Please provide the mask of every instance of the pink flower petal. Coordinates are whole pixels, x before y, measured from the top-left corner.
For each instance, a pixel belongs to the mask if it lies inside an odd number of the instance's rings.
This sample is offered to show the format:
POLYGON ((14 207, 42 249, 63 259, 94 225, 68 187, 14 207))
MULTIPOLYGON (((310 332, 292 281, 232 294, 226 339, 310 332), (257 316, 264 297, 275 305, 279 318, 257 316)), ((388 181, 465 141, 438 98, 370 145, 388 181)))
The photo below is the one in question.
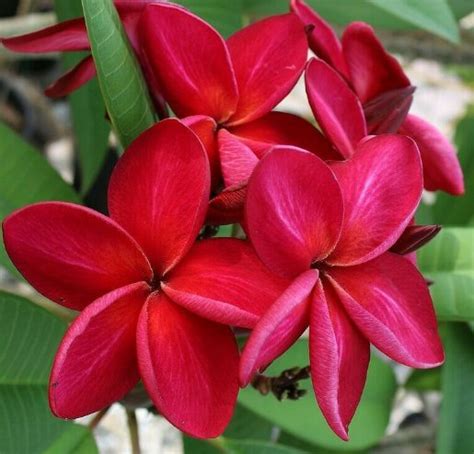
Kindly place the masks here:
POLYGON ((45 202, 28 206, 13 213, 3 223, 4 243, 9 256, 17 268, 31 285, 46 297, 68 308, 80 310, 99 297, 115 289, 135 282, 152 280, 152 272, 148 261, 135 241, 119 226, 108 218, 92 210, 76 205, 59 202, 45 202))
POLYGON ((109 190, 109 210, 112 218, 122 225, 138 242, 142 246, 156 273, 162 275, 176 264, 187 252, 194 242, 203 223, 208 205, 210 185, 209 165, 202 143, 191 130, 175 119, 169 119, 160 122, 146 131, 135 140, 122 157, 115 168, 110 181, 109 190))
POLYGON ((58 98, 66 96, 72 92, 79 88, 93 78, 96 74, 96 70, 92 56, 90 55, 82 60, 82 61, 52 84, 45 90, 46 96, 53 98, 58 98))
POLYGON ((177 116, 184 116, 201 114, 213 117, 218 123, 227 120, 235 111, 238 100, 238 91, 229 53, 223 38, 206 22, 182 8, 171 4, 157 3, 148 6, 142 16, 141 26, 143 48, 162 88, 164 96, 177 116))
POLYGON ((232 134, 239 137, 240 140, 252 150, 260 160, 269 150, 273 145, 288 145, 295 146, 310 151, 319 157, 324 160, 339 160, 341 157, 324 136, 311 123, 304 119, 295 115, 283 112, 273 111, 258 119, 229 129, 232 134))
POLYGON ((226 188, 216 196, 210 200, 206 219, 206 223, 213 225, 221 225, 239 223, 243 222, 244 212, 244 207, 247 191, 247 181, 240 184, 226 188))
POLYGON ((137 283, 116 290, 98 299, 84 310, 68 329, 56 355, 51 375, 49 389, 49 398, 51 409, 56 416, 63 418, 78 418, 99 410, 119 400, 136 385, 139 379, 136 354, 136 331, 139 314, 151 289, 144 283, 137 283))
POLYGON ((391 248, 390 251, 394 252, 400 255, 410 254, 422 247, 430 241, 441 231, 441 225, 409 225, 397 241, 391 248))
POLYGON ((355 148, 359 141, 367 135, 366 125, 362 107, 357 97, 338 73, 322 60, 313 58, 308 65, 305 74, 306 90, 311 107, 316 119, 328 138, 336 147, 344 157, 348 158, 353 155, 355 148))
POLYGON ((227 41, 233 64, 240 95, 237 110, 228 122, 233 125, 245 123, 260 117, 269 112, 286 96, 296 83, 302 72, 306 62, 308 47, 304 29, 296 15, 290 13, 264 19, 246 27, 230 37, 227 41))
POLYGON ((44 53, 60 51, 81 51, 90 49, 88 37, 84 21, 85 20, 81 18, 80 18, 65 21, 38 31, 14 37, 0 39, 1 44, 10 50, 15 52, 36 53, 44 53))
POLYGON ((441 190, 445 191, 453 195, 462 195, 464 192, 464 184, 463 173, 453 145, 435 127, 419 117, 412 115, 408 115, 401 127, 399 132, 408 136, 415 140, 419 148, 423 164, 425 188, 430 191, 441 190))
POLYGON ((332 288, 325 282, 320 281, 315 288, 311 308, 310 335, 310 352, 311 376, 315 393, 319 406, 329 425, 336 434, 344 440, 348 440, 348 427, 360 400, 365 383, 370 356, 369 343, 353 324, 346 314, 332 288))
POLYGON ((307 28, 309 46, 314 53, 347 79, 349 79, 347 65, 342 50, 342 46, 340 41, 333 28, 318 14, 302 0, 291 0, 291 10, 297 15, 307 28))
POLYGON ((418 150, 414 142, 406 137, 394 135, 380 135, 361 143, 352 159, 343 163, 336 163, 332 166, 342 190, 344 201, 344 223, 340 239, 328 262, 334 265, 352 265, 365 262, 381 254, 390 248, 397 240, 411 220, 421 198, 422 188, 422 169, 418 150))
POLYGON ((351 268, 336 267, 327 272, 342 303, 356 325, 378 349, 396 361, 411 367, 426 368, 438 366, 444 361, 443 349, 438 335, 435 315, 429 291, 424 279, 415 266, 403 257, 391 253, 387 253, 371 261, 351 268))
POLYGON ((252 332, 246 344, 242 355, 239 374, 241 386, 247 386, 257 372, 262 371, 275 359, 287 350, 301 335, 308 326, 309 321, 310 295, 318 279, 318 270, 307 270, 296 278, 259 321, 252 332))
POLYGON ((410 82, 397 60, 386 51, 382 44, 376 36, 373 29, 368 24, 361 22, 354 22, 347 27, 342 38, 344 56, 348 65, 352 83, 362 103, 364 103, 387 91, 409 86, 410 82))
POLYGON ((275 272, 290 277, 295 277, 309 268, 312 262, 324 259, 333 249, 339 237, 343 211, 340 189, 333 174, 327 165, 311 153, 292 147, 275 147, 257 166, 249 182, 246 206, 246 217, 249 236, 258 254, 267 266, 275 272))
POLYGON ((270 273, 258 258, 250 244, 246 241, 235 239, 218 238, 198 242, 178 266, 168 275, 163 287, 164 292, 175 302, 195 313, 210 320, 225 324, 242 327, 251 328, 285 289, 289 285, 289 281, 270 273))
POLYGON ((159 412, 180 430, 194 437, 203 438, 212 438, 220 435, 231 419, 238 393, 238 367, 239 355, 234 336, 229 327, 219 325, 196 316, 173 303, 163 293, 154 293, 148 300, 140 317, 137 338, 139 369, 145 386, 159 412))

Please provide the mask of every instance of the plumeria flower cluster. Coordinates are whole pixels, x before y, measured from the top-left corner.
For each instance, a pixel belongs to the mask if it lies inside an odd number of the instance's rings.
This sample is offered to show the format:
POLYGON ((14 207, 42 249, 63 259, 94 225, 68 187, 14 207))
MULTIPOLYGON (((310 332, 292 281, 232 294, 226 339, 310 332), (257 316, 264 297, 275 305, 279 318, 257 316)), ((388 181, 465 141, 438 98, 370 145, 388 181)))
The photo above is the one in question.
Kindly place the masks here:
MULTIPOLYGON (((424 189, 463 193, 462 173, 453 148, 429 123, 408 114, 414 90, 399 63, 385 51, 368 24, 349 24, 340 42, 333 29, 301 0, 292 0, 291 12, 255 22, 225 40, 209 24, 178 5, 150 0, 130 1, 116 0, 116 5, 159 113, 169 105, 177 117, 162 120, 138 137, 119 160, 109 181, 108 217, 81 206, 60 202, 37 203, 14 212, 3 223, 5 248, 14 264, 33 287, 55 303, 80 312, 65 334, 55 359, 50 378, 49 402, 55 416, 75 419, 99 410, 125 397, 141 380, 158 411, 184 433, 203 438, 219 436, 230 422, 240 386, 246 386, 309 328, 311 378, 317 401, 330 427, 344 440, 362 393, 370 357, 370 344, 401 364, 419 368, 436 367, 444 357, 427 283, 417 268, 413 252, 436 234, 438 226, 416 226, 413 219, 424 189), (272 110, 290 91, 304 72, 310 106, 320 129, 298 116, 272 110), (240 223, 247 238, 206 238, 201 233, 207 224, 240 223), (241 355, 236 343, 236 327, 251 330, 241 355), (316 56, 307 61, 308 44, 316 56)), ((32 34, 1 40, 9 49, 31 52, 88 50, 89 44, 83 19, 74 19, 32 34)), ((64 96, 95 76, 94 60, 90 56, 46 90, 50 96, 64 96)))

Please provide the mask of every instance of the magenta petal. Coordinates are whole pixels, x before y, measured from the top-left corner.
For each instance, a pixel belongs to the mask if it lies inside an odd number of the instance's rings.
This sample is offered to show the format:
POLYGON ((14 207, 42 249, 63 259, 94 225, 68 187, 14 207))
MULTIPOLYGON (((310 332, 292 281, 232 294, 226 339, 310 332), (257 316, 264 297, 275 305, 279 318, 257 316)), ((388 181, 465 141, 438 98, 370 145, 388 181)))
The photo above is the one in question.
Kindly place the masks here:
POLYGON ((164 292, 173 300, 193 312, 210 320, 230 325, 251 328, 279 296, 289 284, 288 280, 270 273, 258 258, 250 244, 246 241, 235 239, 219 238, 198 242, 191 250, 183 260, 166 278, 163 288, 164 292))
POLYGON ((221 225, 239 223, 243 222, 244 214, 244 204, 246 199, 247 189, 247 182, 243 182, 243 183, 226 188, 223 190, 216 196, 210 200, 206 219, 206 223, 212 225, 221 225))
POLYGON ((83 18, 64 21, 60 23, 35 32, 14 37, 8 38, 1 38, 0 41, 5 47, 14 52, 37 53, 44 53, 60 51, 77 51, 88 50, 90 47, 84 20, 83 18))
POLYGON ((362 103, 364 103, 374 98, 387 91, 409 86, 410 82, 397 60, 386 51, 382 44, 376 36, 373 29, 368 24, 361 22, 354 22, 347 27, 342 38, 344 56, 348 65, 352 83, 362 103))
POLYGON ((305 74, 306 90, 311 107, 316 119, 323 130, 327 138, 333 143, 343 156, 347 158, 353 155, 355 148, 359 141, 367 135, 366 125, 362 107, 357 97, 338 73, 322 60, 313 58, 308 65, 305 74))
POLYGON ((194 315, 173 303, 163 293, 154 293, 149 297, 140 317, 137 335, 138 356, 140 373, 147 391, 160 413, 180 430, 194 437, 203 438, 211 438, 219 436, 231 419, 238 393, 238 367, 239 355, 234 336, 229 327, 216 324, 194 315))
POLYGON ((66 96, 86 83, 96 75, 96 70, 92 56, 88 56, 73 68, 62 76, 45 90, 45 94, 49 97, 54 98, 58 98, 66 96))
POLYGON ((362 142, 351 159, 342 163, 336 163, 332 166, 342 190, 344 201, 344 221, 340 239, 328 262, 334 265, 355 265, 369 260, 388 250, 397 240, 411 220, 421 198, 422 190, 422 171, 419 153, 415 143, 406 137, 395 135, 381 135, 362 142))
POLYGON ((441 231, 441 225, 410 225, 405 230, 395 244, 391 247, 390 251, 394 252, 400 255, 410 254, 422 247, 430 241, 441 231))
POLYGON ((116 290, 98 299, 84 310, 68 329, 57 352, 51 374, 49 389, 49 399, 52 412, 57 416, 63 418, 78 418, 99 410, 119 400, 138 383, 139 378, 136 355, 136 329, 139 315, 149 293, 149 287, 144 283, 137 283, 116 290))
POLYGON ((275 147, 259 163, 249 181, 246 206, 246 217, 249 236, 258 254, 267 266, 275 272, 293 278, 308 269, 312 262, 325 258, 333 249, 339 237, 343 211, 340 189, 332 172, 324 162, 311 153, 293 147, 275 147))
POLYGON ((408 115, 401 127, 399 132, 408 136, 415 140, 420 151, 421 157, 423 164, 425 188, 430 191, 441 190, 445 191, 453 195, 462 195, 464 191, 463 173, 453 145, 435 127, 419 117, 412 115, 408 115))
POLYGON ((301 335, 308 326, 309 321, 310 295, 318 279, 318 270, 308 270, 297 277, 260 320, 252 332, 245 346, 241 359, 239 375, 241 386, 247 386, 257 372, 262 371, 275 359, 289 348, 301 335))
POLYGON ((202 144, 193 132, 176 119, 168 119, 158 123, 139 136, 126 151, 116 166, 110 180, 108 200, 111 217, 123 226, 137 241, 143 248, 157 274, 163 274, 174 266, 186 253, 194 242, 202 226, 207 210, 210 186, 210 176, 208 160, 202 144))
POLYGON ((369 343, 353 324, 346 314, 332 288, 325 282, 320 281, 314 290, 311 308, 310 333, 310 352, 311 376, 317 401, 322 412, 333 431, 344 440, 348 440, 348 426, 356 410, 364 388, 370 356, 369 343))
POLYGON ((99 297, 117 288, 139 281, 149 281, 152 276, 150 265, 136 242, 119 226, 108 218, 92 210, 76 205, 59 202, 45 202, 28 206, 17 211, 7 217, 3 224, 4 241, 9 257, 28 282, 37 290, 48 298, 68 308, 80 310, 99 297))
POLYGON ((200 114, 212 117, 219 122, 227 120, 235 111, 238 100, 238 91, 227 46, 222 37, 206 22, 182 8, 172 4, 158 2, 148 6, 143 14, 140 26, 143 48, 163 91, 163 95, 175 113, 181 117, 200 114))
POLYGON ((438 335, 435 315, 428 288, 423 277, 411 262, 396 254, 387 253, 371 261, 351 268, 334 267, 328 273, 342 303, 356 325, 378 349, 396 361, 411 367, 426 368, 438 366, 444 361, 443 349, 438 335))
POLYGON ((314 53, 336 70, 347 79, 349 78, 347 65, 342 50, 342 46, 340 41, 333 28, 319 15, 302 0, 291 0, 291 10, 297 15, 307 28, 309 46, 314 53))
POLYGON ((290 13, 264 19, 254 23, 237 32, 228 39, 227 43, 234 67, 235 73, 240 95, 237 110, 228 122, 233 125, 245 123, 260 117, 269 112, 286 96, 296 83, 302 72, 306 62, 308 47, 303 27, 296 15, 290 13))

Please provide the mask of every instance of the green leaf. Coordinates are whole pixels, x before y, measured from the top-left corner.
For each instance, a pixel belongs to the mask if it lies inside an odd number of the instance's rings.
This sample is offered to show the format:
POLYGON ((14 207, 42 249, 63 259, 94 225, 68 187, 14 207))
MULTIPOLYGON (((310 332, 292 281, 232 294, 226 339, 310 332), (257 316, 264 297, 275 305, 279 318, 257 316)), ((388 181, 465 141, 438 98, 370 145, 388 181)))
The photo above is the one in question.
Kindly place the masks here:
MULTIPOLYGON (((374 445, 384 435, 391 409, 392 402, 396 388, 396 381, 391 367, 373 355, 371 360, 366 387, 360 404, 350 428, 350 442, 344 442, 335 435, 328 426, 317 405, 309 380, 302 383, 304 388, 308 390, 308 394, 296 401, 287 400, 280 402, 272 396, 262 396, 257 391, 250 387, 241 391, 239 398, 239 402, 250 409, 258 415, 273 423, 289 434, 307 442, 331 450, 351 450, 364 449, 374 445)), ((304 366, 308 364, 308 340, 300 340, 284 355, 273 363, 266 373, 270 375, 276 375, 289 368, 297 366, 304 366)))
POLYGON ((441 375, 442 367, 438 367, 431 369, 423 369, 413 370, 407 381, 404 386, 407 389, 413 390, 421 392, 425 391, 440 390, 441 382, 441 375))
POLYGON ((474 105, 468 111, 465 117, 458 123, 454 140, 458 150, 458 156, 464 173, 465 185, 465 195, 461 197, 454 197, 447 194, 441 193, 437 195, 436 202, 432 208, 433 218, 433 222, 445 225, 453 225, 457 226, 474 225, 474 155, 473 151, 474 137, 474 105))
MULTIPOLYGON (((71 186, 66 183, 41 155, 38 151, 33 148, 9 128, 0 122, 0 220, 16 209, 32 203, 44 200, 60 200, 80 203, 80 199, 71 186)), ((13 273, 18 276, 17 272, 5 252, 2 240, 0 248, 0 263, 13 273)))
MULTIPOLYGON (((0 292, 0 428, 0 453, 5 454, 14 454, 23 453, 34 454, 46 451, 52 454, 76 453, 80 446, 96 447, 89 431, 72 423, 53 417, 49 409, 47 398, 47 386, 50 368, 56 349, 67 326, 65 322, 26 299, 6 292, 0 292)), ((95 453, 90 448, 86 453, 95 453)))
MULTIPOLYGON (((87 193, 98 175, 100 170, 104 163, 108 148, 108 140, 110 128, 105 116, 106 112, 96 77, 78 90, 69 95, 69 100, 75 137, 75 141, 81 177, 81 190, 83 194, 87 193)), ((82 16, 83 12, 80 1, 62 0, 55 0, 54 5, 59 21, 82 16)), ((69 69, 76 65, 83 58, 88 54, 82 53, 62 53, 65 69, 69 69)))
POLYGON ((154 123, 154 116, 151 101, 141 72, 127 38, 112 0, 82 0, 83 9, 93 56, 95 62, 99 84, 110 119, 122 145, 126 147, 142 132, 154 123))
POLYGON ((437 435, 437 454, 470 454, 474 452, 473 420, 474 410, 474 334, 465 324, 451 323, 443 327, 442 334, 446 355, 446 360, 443 367, 442 380, 442 388, 443 398, 437 435))
POLYGON ((455 321, 465 321, 474 320, 474 228, 447 228, 442 230, 436 238, 418 252, 418 266, 426 277, 434 282, 430 289, 435 305, 437 315, 440 320, 455 321))
POLYGON ((177 3, 181 4, 212 25, 225 37, 230 35, 242 27, 243 4, 243 0, 221 1, 223 0, 178 0, 177 3))
POLYGON ((446 0, 417 0, 416 2, 412 0, 367 0, 373 5, 401 19, 413 24, 418 27, 455 43, 459 43, 459 31, 457 23, 449 4, 446 0))

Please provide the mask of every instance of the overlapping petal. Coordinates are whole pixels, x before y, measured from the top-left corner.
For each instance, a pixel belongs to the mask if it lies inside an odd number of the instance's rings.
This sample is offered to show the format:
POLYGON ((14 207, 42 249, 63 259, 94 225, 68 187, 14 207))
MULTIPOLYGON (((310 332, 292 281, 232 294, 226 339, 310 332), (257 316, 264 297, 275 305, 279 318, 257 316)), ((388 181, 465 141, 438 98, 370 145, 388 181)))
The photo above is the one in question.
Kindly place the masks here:
POLYGON ((401 255, 411 254, 429 242, 441 231, 441 225, 409 225, 402 234, 395 244, 392 246, 391 251, 401 255))
POLYGON ((117 288, 139 281, 147 281, 151 279, 152 273, 149 263, 136 242, 120 227, 108 218, 92 210, 76 205, 59 202, 45 202, 28 206, 13 213, 3 223, 4 240, 6 249, 13 263, 33 287, 48 298, 66 307, 80 310, 99 297, 117 288))
POLYGON ((313 58, 310 62, 305 73, 306 90, 311 107, 316 119, 326 135, 346 159, 352 156, 359 141, 367 135, 366 125, 363 110, 358 98, 338 73, 322 60, 313 58))
POLYGON ((443 349, 438 335, 435 315, 428 288, 423 277, 412 263, 399 255, 388 252, 369 262, 350 268, 335 267, 328 272, 338 296, 351 318, 365 336, 381 351, 396 361, 411 367, 424 368, 434 367, 441 364, 444 359, 443 349))
POLYGON ((209 164, 202 143, 192 131, 176 119, 169 119, 160 122, 139 136, 127 150, 115 168, 110 181, 108 198, 110 215, 130 233, 142 247, 156 272, 162 275, 176 264, 191 247, 197 236, 206 215, 210 186, 209 164))
POLYGON ((383 253, 393 245, 410 222, 421 198, 423 181, 422 176, 422 168, 419 153, 415 143, 411 139, 396 135, 381 135, 362 142, 351 159, 342 163, 335 163, 332 167, 342 190, 344 201, 344 222, 340 239, 328 262, 334 265, 353 265, 367 261, 383 253))
POLYGON ((310 358, 312 383, 319 406, 328 423, 335 433, 344 440, 348 440, 348 426, 354 414, 361 397, 365 382, 370 356, 369 343, 350 320, 327 281, 320 281, 315 288, 312 299, 310 321, 310 358))
POLYGON ((262 371, 275 359, 289 348, 301 335, 308 326, 311 299, 309 297, 318 279, 318 270, 307 270, 295 279, 276 301, 260 320, 253 331, 246 344, 241 358, 239 378, 242 386, 246 386, 257 372, 262 371))
POLYGON ((229 327, 219 325, 196 316, 170 301, 164 293, 154 293, 149 297, 140 317, 137 335, 137 346, 140 373, 147 391, 160 413, 179 429, 192 436, 200 438, 211 438, 220 435, 231 419, 238 392, 238 351, 234 336, 229 327))
POLYGON ((453 195, 462 195, 464 191, 463 173, 453 145, 432 125, 424 120, 414 115, 408 115, 401 127, 399 132, 408 136, 415 140, 419 149, 423 163, 424 177, 425 188, 430 191, 441 190, 445 191, 453 195))
POLYGON ((244 216, 244 207, 247 191, 247 181, 240 184, 226 188, 216 196, 210 200, 206 219, 206 223, 213 225, 221 225, 237 223, 242 223, 244 216))
POLYGON ((56 355, 50 379, 49 398, 51 409, 56 416, 64 418, 75 418, 87 415, 110 405, 121 398, 136 385, 139 379, 136 354, 136 330, 140 311, 145 302, 150 289, 145 283, 135 283, 112 292, 100 298, 86 308, 68 329, 56 355))
POLYGON ((182 8, 175 5, 164 3, 156 3, 146 7, 140 23, 142 43, 145 52, 166 98, 172 109, 178 116, 205 115, 212 117, 218 122, 226 121, 235 111, 238 100, 238 91, 230 57, 226 44, 221 36, 206 22, 182 8))
POLYGON ((269 268, 276 272, 289 277, 295 277, 309 268, 312 262, 324 259, 333 249, 339 237, 343 213, 343 209, 341 192, 333 173, 325 163, 311 153, 292 147, 275 147, 257 166, 249 182, 246 206, 246 217, 249 235, 259 256, 269 268))
POLYGON ((291 13, 282 15, 270 17, 259 21, 238 31, 227 40, 227 44, 232 60, 239 91, 239 101, 236 111, 229 120, 231 124, 239 124, 253 120, 260 117, 269 112, 286 96, 296 83, 302 72, 306 62, 308 47, 306 37, 301 22, 296 15, 291 13))
POLYGON ((397 60, 386 51, 372 29, 368 24, 361 22, 354 22, 346 28, 342 38, 343 52, 347 63, 352 84, 362 103, 364 103, 387 91, 409 86, 410 82, 397 60))
POLYGON ((235 326, 251 328, 279 296, 289 284, 288 280, 277 276, 270 272, 259 260, 250 244, 246 241, 227 238, 219 238, 197 242, 183 260, 167 277, 166 281, 163 285, 163 290, 171 299, 195 313, 213 321, 235 326))

